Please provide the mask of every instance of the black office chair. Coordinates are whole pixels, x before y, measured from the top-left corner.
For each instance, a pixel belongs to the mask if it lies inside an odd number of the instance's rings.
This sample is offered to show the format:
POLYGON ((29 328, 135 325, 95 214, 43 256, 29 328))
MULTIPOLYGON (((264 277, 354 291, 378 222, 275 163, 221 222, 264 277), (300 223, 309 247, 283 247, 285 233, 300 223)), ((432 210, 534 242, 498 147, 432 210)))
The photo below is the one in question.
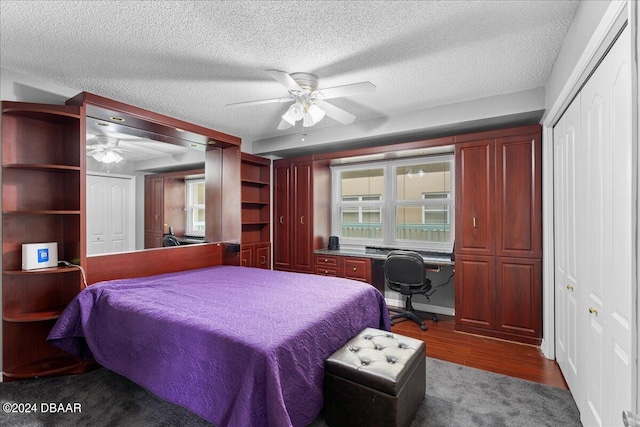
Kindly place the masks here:
POLYGON ((163 237, 163 247, 178 246, 180 246, 180 242, 178 240, 174 235, 170 234, 165 234, 163 237))
MULTIPOLYGON (((431 280, 426 277, 426 268, 422 256, 416 252, 410 251, 393 251, 388 254, 384 264, 385 281, 390 289, 394 291, 399 292, 406 297, 405 304, 405 308, 401 310, 390 309, 390 311, 398 311, 398 313, 390 317, 392 321, 399 318, 406 318, 412 320, 420 326, 423 331, 428 330, 423 320, 416 315, 412 303, 412 295, 417 294, 422 294, 429 298, 429 292, 432 287, 431 280)), ((437 322, 438 320, 437 316, 433 314, 432 319, 437 322)))

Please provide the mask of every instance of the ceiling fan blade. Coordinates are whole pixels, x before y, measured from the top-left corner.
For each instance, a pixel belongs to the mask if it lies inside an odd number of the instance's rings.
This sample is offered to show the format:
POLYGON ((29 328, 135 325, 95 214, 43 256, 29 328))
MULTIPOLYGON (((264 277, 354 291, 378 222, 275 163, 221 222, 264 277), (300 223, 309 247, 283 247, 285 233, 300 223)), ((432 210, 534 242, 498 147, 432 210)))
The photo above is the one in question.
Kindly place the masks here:
POLYGON ((287 129, 291 127, 291 124, 285 120, 283 119, 282 119, 277 128, 279 130, 283 130, 287 129))
POLYGON ((362 82, 328 88, 318 90, 317 92, 320 94, 319 99, 328 99, 351 96, 355 95, 371 93, 375 92, 376 86, 371 83, 367 81, 368 82, 362 82))
POLYGON ((255 105, 260 105, 272 103, 278 103, 291 102, 294 100, 289 97, 285 98, 276 98, 259 100, 243 102, 236 103, 226 104, 226 107, 239 107, 255 105))
POLYGON ((282 85, 290 91, 301 91, 303 90, 295 80, 287 73, 282 71, 276 70, 267 70, 266 72, 273 78, 282 85))
POLYGON ((318 100, 316 102, 318 106, 324 110, 327 116, 328 116, 343 124, 351 124, 355 120, 356 116, 334 105, 324 101, 318 100))

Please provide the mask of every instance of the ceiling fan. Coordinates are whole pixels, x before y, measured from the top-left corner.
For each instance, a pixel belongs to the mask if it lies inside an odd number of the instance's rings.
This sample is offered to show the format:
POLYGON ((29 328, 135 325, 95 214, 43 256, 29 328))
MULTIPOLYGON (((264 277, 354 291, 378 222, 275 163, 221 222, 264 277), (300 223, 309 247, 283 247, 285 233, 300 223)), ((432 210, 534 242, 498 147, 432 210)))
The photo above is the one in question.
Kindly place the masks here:
POLYGON ((93 139, 97 142, 87 145, 87 155, 92 157, 98 161, 106 164, 113 163, 117 163, 123 160, 125 158, 121 155, 124 151, 117 148, 120 141, 119 139, 105 135, 98 135, 93 139))
POLYGON ((303 127, 310 127, 322 120, 326 115, 343 124, 350 124, 357 118, 352 114, 326 101, 326 99, 331 99, 375 92, 376 87, 368 81, 322 89, 318 89, 319 78, 314 74, 299 72, 290 74, 279 70, 266 70, 268 74, 287 89, 289 93, 289 97, 275 98, 229 104, 225 106, 230 107, 257 105, 272 103, 279 103, 294 102, 283 115, 277 129, 282 130, 295 126, 297 121, 302 120, 303 127))

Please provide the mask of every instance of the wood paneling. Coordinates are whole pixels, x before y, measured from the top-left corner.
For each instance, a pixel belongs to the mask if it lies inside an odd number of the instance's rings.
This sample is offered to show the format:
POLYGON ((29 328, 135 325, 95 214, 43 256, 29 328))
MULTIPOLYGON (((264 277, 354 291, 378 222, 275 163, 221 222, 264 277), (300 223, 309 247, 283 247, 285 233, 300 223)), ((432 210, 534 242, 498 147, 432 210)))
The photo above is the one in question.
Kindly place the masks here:
POLYGON ((166 248, 160 248, 134 252, 105 255, 97 257, 88 257, 86 271, 88 285, 101 281, 154 275, 185 270, 214 266, 222 264, 222 245, 218 243, 190 245, 166 248))

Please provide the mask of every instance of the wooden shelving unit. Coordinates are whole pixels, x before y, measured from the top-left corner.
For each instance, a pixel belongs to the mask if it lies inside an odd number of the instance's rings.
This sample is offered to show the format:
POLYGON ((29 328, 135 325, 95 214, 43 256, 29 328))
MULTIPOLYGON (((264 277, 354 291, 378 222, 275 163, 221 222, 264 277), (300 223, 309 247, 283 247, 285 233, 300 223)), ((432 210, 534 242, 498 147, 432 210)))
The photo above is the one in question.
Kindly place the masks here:
POLYGON ((2 181, 3 253, 2 266, 3 284, 2 288, 3 358, 3 377, 5 381, 78 371, 85 363, 44 342, 48 333, 64 308, 81 289, 81 274, 78 268, 51 268, 29 271, 22 271, 22 243, 58 242, 58 259, 80 264, 81 254, 83 158, 81 149, 84 142, 83 131, 84 127, 81 107, 10 102, 2 102, 2 181))
POLYGON ((271 264, 270 231, 270 218, 271 212, 270 201, 271 183, 270 160, 245 153, 241 153, 241 212, 242 234, 241 265, 245 266, 265 268, 270 269, 271 264))

